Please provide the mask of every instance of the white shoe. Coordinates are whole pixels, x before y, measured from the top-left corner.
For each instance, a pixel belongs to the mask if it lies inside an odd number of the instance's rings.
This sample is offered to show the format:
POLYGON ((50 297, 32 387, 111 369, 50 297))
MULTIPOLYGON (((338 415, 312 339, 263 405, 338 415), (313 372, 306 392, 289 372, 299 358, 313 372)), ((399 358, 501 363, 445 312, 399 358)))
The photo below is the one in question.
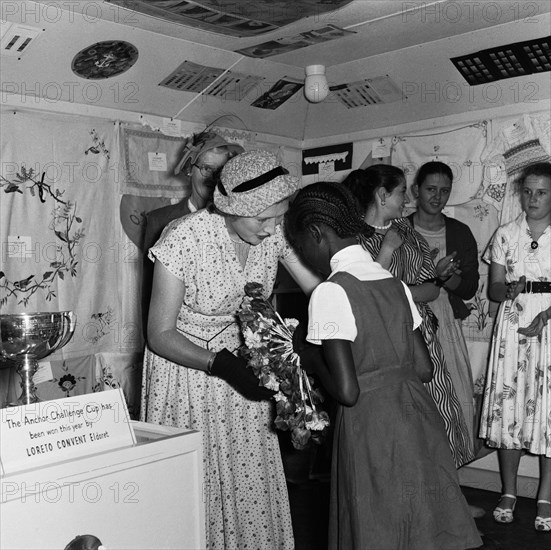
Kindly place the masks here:
POLYGON ((505 498, 513 499, 513 503, 511 508, 506 508, 496 507, 493 512, 493 516, 495 521, 499 523, 509 524, 515 519, 513 514, 516 503, 517 498, 515 495, 507 494, 503 494, 500 498, 500 502, 505 498))
MULTIPOLYGON (((535 519, 535 528, 537 531, 550 532, 551 530, 551 517, 547 517, 537 516, 535 519)), ((547 500, 538 500, 536 504, 551 504, 551 502, 547 500)))

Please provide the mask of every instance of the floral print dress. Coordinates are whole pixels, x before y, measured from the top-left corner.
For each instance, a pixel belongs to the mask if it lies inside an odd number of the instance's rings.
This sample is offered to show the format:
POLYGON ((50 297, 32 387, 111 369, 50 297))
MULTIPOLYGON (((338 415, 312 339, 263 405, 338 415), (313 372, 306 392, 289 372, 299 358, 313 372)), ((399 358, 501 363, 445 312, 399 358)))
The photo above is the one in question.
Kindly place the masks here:
MULTIPOLYGON (((537 455, 551 456, 551 323, 547 323, 540 337, 527 337, 517 333, 517 328, 528 326, 537 314, 551 306, 551 293, 521 293, 513 300, 507 300, 501 303, 494 329, 484 395, 480 434, 490 447, 508 449, 525 450, 537 455)), ((548 226, 538 241, 538 248, 532 249, 532 241, 524 212, 517 219, 498 228, 483 259, 502 265, 506 268, 506 282, 517 281, 523 274, 527 281, 551 281, 551 226, 548 226)))
MULTIPOLYGON (((204 485, 206 515, 207 548, 215 550, 269 549, 288 550, 294 548, 294 543, 286 483, 277 436, 273 428, 273 403, 266 401, 256 402, 244 398, 222 379, 209 376, 204 372, 173 363, 146 349, 142 387, 141 421, 202 431, 203 441, 204 485)), ((169 223, 155 247, 151 248, 149 254, 185 283, 185 294, 177 322, 177 329, 197 345, 216 351, 226 348, 233 352, 242 342, 236 314, 244 296, 244 284, 253 281, 261 283, 268 294, 272 291, 279 259, 291 253, 279 225, 275 234, 250 248, 246 264, 242 268, 222 217, 202 210, 169 223)))

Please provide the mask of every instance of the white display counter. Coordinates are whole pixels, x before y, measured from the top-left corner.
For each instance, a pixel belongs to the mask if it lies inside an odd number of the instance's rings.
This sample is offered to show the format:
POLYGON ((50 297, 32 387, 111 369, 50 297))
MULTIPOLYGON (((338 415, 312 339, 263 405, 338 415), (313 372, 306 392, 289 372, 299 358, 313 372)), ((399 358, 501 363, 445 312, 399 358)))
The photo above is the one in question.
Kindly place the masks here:
POLYGON ((0 524, 0 550, 61 550, 78 535, 95 535, 107 550, 201 549, 205 547, 205 522, 203 492, 202 442, 200 433, 133 421, 137 442, 135 446, 121 448, 8 475, 1 478, 0 524))

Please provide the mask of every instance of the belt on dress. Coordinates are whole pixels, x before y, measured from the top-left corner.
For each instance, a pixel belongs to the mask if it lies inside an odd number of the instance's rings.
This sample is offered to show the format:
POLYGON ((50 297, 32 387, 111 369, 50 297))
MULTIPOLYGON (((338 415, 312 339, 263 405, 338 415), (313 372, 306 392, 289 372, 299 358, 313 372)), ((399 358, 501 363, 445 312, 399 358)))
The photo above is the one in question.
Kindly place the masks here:
MULTIPOLYGON (((191 332, 186 331, 182 329, 178 329, 181 333, 187 336, 191 336, 204 343, 206 349, 212 351, 210 345, 211 347, 211 342, 229 328, 237 324, 236 320, 228 324, 222 328, 208 339, 199 336, 191 332)), ((235 351, 241 346, 237 346, 237 347, 230 351, 235 351)))
POLYGON ((543 281, 526 281, 524 288, 521 292, 524 293, 551 293, 551 282, 543 281))

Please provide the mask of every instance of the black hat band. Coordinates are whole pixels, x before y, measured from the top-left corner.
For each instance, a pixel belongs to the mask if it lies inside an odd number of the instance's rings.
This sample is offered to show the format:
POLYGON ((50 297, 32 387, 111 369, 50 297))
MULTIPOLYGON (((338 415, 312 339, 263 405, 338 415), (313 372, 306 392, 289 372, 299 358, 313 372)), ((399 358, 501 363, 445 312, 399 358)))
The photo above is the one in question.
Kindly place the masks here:
MULTIPOLYGON (((281 166, 279 166, 271 170, 252 179, 243 182, 237 186, 232 191, 232 193, 240 193, 252 190, 261 186, 277 177, 289 174, 288 170, 281 166)), ((227 193, 220 179, 219 180, 217 185, 221 195, 227 196, 227 193)))

